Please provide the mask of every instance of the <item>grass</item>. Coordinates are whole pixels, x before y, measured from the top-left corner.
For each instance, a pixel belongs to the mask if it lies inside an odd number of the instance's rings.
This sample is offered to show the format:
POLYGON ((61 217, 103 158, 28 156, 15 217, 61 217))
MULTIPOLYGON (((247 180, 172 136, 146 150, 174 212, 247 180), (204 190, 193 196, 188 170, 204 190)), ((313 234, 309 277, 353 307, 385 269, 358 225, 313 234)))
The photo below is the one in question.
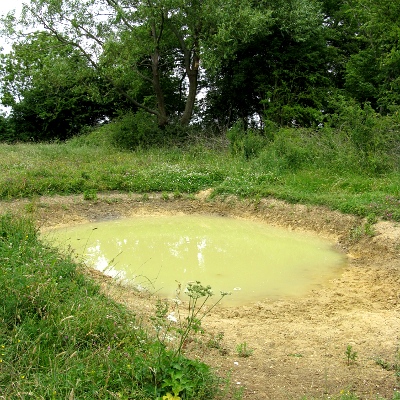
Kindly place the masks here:
MULTIPOLYGON (((89 399, 161 399, 165 397, 179 399, 213 399, 220 393, 219 382, 207 365, 184 357, 179 350, 169 349, 161 338, 159 330, 156 336, 142 326, 139 318, 120 305, 101 294, 97 285, 84 274, 83 268, 67 255, 62 256, 55 250, 45 245, 38 239, 35 228, 30 221, 5 215, 0 218, 0 352, 0 393, 2 398, 13 399, 89 399)), ((158 315, 157 326, 165 319, 163 315, 158 315)), ((191 327, 187 323, 185 331, 186 338, 191 327)))
MULTIPOLYGON (((101 294, 98 287, 86 276, 81 266, 69 256, 61 255, 38 240, 35 228, 30 221, 5 215, 0 217, 0 393, 4 398, 27 399, 31 398, 152 399, 209 399, 222 397, 217 380, 208 366, 200 362, 187 359, 178 351, 169 348, 159 335, 154 336, 142 326, 139 318, 101 294)), ((379 218, 400 222, 400 179, 398 159, 371 154, 367 155, 357 152, 351 144, 337 138, 303 135, 279 137, 272 143, 261 140, 253 140, 260 148, 246 150, 239 146, 233 151, 226 146, 212 146, 207 142, 199 142, 182 148, 150 149, 132 152, 117 150, 96 132, 92 136, 79 137, 66 143, 0 145, 0 199, 34 198, 38 195, 81 194, 88 200, 95 200, 99 192, 112 190, 142 193, 144 199, 152 192, 160 192, 165 200, 192 194, 202 189, 213 188, 214 195, 232 195, 256 199, 270 196, 290 202, 326 206, 347 213, 367 217, 367 222, 356 236, 372 232, 372 222, 379 218)), ((356 395, 344 391, 334 398, 338 400, 357 400, 356 395)), ((157 326, 165 326, 164 315, 156 315, 157 326)), ((187 325, 178 328, 187 335, 187 325)), ((220 346, 217 340, 209 346, 220 346)), ((392 399, 400 398, 397 392, 392 399)))
MULTIPOLYGON (((396 168, 388 168, 385 172, 375 173, 354 163, 352 158, 343 150, 343 159, 336 160, 328 153, 323 157, 310 154, 315 157, 313 162, 296 161, 295 155, 277 154, 276 145, 265 148, 259 155, 249 159, 233 154, 226 149, 213 149, 201 144, 187 148, 151 149, 133 152, 121 151, 109 146, 78 146, 75 141, 63 144, 24 144, 10 145, 0 144, 0 198, 5 199, 43 195, 81 193, 87 198, 99 192, 112 190, 141 193, 158 192, 176 194, 191 194, 206 188, 213 188, 216 195, 235 195, 248 198, 273 197, 291 202, 315 205, 325 205, 333 209, 361 216, 374 216, 400 222, 400 175, 396 168), (344 169, 344 162, 349 163, 344 169)), ((302 158, 306 149, 298 157, 302 158)))

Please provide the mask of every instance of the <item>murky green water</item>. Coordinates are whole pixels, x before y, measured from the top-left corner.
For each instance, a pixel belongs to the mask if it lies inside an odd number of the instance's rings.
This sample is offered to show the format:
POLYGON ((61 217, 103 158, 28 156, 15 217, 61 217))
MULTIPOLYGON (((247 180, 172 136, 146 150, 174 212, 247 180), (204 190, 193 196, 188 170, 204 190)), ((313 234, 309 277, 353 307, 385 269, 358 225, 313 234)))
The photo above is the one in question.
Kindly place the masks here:
POLYGON ((87 224, 53 231, 48 235, 50 239, 71 246, 87 263, 108 274, 133 281, 137 287, 157 291, 163 296, 174 297, 179 283, 184 287, 188 282, 197 280, 204 284, 210 284, 216 294, 220 291, 233 292, 224 301, 224 305, 236 305, 271 297, 300 296, 338 276, 345 262, 343 255, 333 250, 331 243, 313 236, 296 233, 252 221, 210 216, 147 216, 87 224))

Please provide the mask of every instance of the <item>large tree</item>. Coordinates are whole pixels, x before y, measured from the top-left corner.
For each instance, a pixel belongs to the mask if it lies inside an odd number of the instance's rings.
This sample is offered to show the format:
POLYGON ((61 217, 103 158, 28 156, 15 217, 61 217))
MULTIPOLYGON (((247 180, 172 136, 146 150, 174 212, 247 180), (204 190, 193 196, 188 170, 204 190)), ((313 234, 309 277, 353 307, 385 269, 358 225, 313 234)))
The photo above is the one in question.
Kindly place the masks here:
MULTIPOLYGON (((100 78, 107 81, 129 101, 133 108, 140 108, 156 116, 159 126, 163 127, 175 119, 183 126, 190 124, 199 87, 200 63, 213 68, 224 58, 234 53, 238 45, 247 41, 267 26, 270 13, 260 9, 249 0, 68 0, 31 0, 29 4, 25 5, 20 23, 25 27, 34 27, 44 30, 66 46, 73 47, 84 57, 100 78)), ((11 36, 15 24, 10 17, 5 23, 11 36)))
POLYGON ((43 31, 27 36, 24 40, 14 45, 12 51, 8 54, 1 56, 0 71, 2 104, 11 108, 9 121, 14 130, 14 140, 45 140, 57 138, 63 140, 79 132, 84 125, 93 125, 107 115, 109 104, 115 98, 107 98, 105 85, 101 82, 95 72, 73 47, 64 46, 43 31))
POLYGON ((347 7, 347 12, 357 24, 358 28, 355 34, 359 43, 359 51, 351 56, 346 66, 346 88, 360 103, 369 102, 374 108, 382 113, 388 113, 392 107, 400 105, 400 3, 387 0, 349 0, 347 7))
POLYGON ((329 53, 324 22, 324 18, 319 1, 287 0, 275 0, 267 2, 271 13, 272 23, 269 28, 238 47, 235 56, 223 60, 216 74, 211 75, 211 84, 214 90, 210 91, 208 97, 208 113, 214 121, 228 126, 241 118, 245 124, 255 117, 257 121, 269 120, 281 125, 296 123, 303 125, 309 125, 318 121, 326 94, 332 85, 329 69, 329 53))

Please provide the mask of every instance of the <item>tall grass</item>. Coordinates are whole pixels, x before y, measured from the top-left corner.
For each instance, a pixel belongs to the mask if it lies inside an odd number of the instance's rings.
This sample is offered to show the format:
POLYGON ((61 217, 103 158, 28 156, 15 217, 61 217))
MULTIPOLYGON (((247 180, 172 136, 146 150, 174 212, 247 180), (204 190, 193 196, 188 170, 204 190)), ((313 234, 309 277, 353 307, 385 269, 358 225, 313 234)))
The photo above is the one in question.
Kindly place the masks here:
POLYGON ((213 399, 217 392, 217 381, 205 364, 187 359, 179 353, 167 349, 164 343, 151 336, 134 315, 123 307, 101 294, 97 285, 88 278, 70 256, 63 255, 41 243, 31 222, 8 215, 0 216, 0 396, 6 399, 74 399, 160 399, 170 393, 169 398, 194 399, 213 399), (185 384, 178 378, 184 374, 185 384))
POLYGON ((379 125, 371 140, 363 147, 353 139, 347 128, 295 129, 281 129, 268 136, 238 130, 230 133, 230 146, 210 146, 211 140, 197 140, 195 144, 160 148, 138 149, 134 151, 119 150, 99 131, 59 144, 32 144, 0 145, 0 198, 6 199, 51 194, 67 194, 115 190, 126 192, 159 192, 192 193, 208 188, 214 188, 214 194, 223 195, 235 194, 242 197, 253 198, 271 196, 291 202, 324 205, 344 212, 364 216, 371 216, 400 221, 400 133, 394 128, 388 133, 379 125))

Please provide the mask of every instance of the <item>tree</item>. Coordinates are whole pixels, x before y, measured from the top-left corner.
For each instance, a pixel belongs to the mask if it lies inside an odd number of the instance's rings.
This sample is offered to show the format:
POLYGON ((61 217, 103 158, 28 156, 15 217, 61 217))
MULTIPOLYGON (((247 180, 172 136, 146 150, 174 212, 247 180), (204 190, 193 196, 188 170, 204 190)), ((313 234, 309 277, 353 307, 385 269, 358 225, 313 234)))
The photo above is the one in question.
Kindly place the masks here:
MULTIPOLYGON (((269 20, 269 12, 260 11, 258 6, 253 6, 251 0, 61 0, 32 0, 24 8, 21 23, 26 27, 38 27, 44 29, 62 44, 76 49, 87 61, 100 77, 126 98, 133 108, 139 108, 156 116, 159 126, 163 127, 176 118, 182 126, 190 124, 199 87, 199 75, 201 59, 209 67, 215 67, 222 58, 232 55, 239 43, 248 40, 264 28, 269 20)), ((11 15, 4 24, 8 29, 8 34, 15 33, 11 15)))
POLYGON ((2 104, 11 108, 10 123, 14 129, 15 140, 47 140, 57 138, 63 140, 79 132, 84 125, 94 125, 107 114, 107 100, 100 93, 101 83, 93 70, 73 47, 60 46, 59 42, 44 32, 39 32, 28 36, 22 41, 14 46, 10 54, 2 55, 1 62, 2 104))
POLYGON ((209 107, 208 111, 210 119, 224 125, 230 126, 238 119, 242 119, 246 125, 254 116, 258 121, 269 120, 281 125, 296 123, 302 125, 310 125, 319 121, 324 100, 332 85, 329 69, 329 52, 326 42, 326 30, 323 23, 324 17, 318 2, 297 0, 285 1, 276 0, 268 3, 268 7, 272 7, 271 16, 273 21, 268 30, 261 32, 250 41, 239 45, 234 56, 223 60, 217 73, 211 77, 213 90, 208 95, 209 107))
POLYGON ((12 141, 13 139, 13 131, 8 118, 1 114, 0 115, 0 142, 5 141, 5 142, 12 141))
POLYGON ((348 11, 358 23, 357 39, 360 44, 359 51, 351 56, 346 66, 345 85, 346 89, 361 103, 369 102, 374 108, 382 113, 388 113, 393 106, 400 106, 400 3, 387 0, 351 0, 349 6, 348 11))

